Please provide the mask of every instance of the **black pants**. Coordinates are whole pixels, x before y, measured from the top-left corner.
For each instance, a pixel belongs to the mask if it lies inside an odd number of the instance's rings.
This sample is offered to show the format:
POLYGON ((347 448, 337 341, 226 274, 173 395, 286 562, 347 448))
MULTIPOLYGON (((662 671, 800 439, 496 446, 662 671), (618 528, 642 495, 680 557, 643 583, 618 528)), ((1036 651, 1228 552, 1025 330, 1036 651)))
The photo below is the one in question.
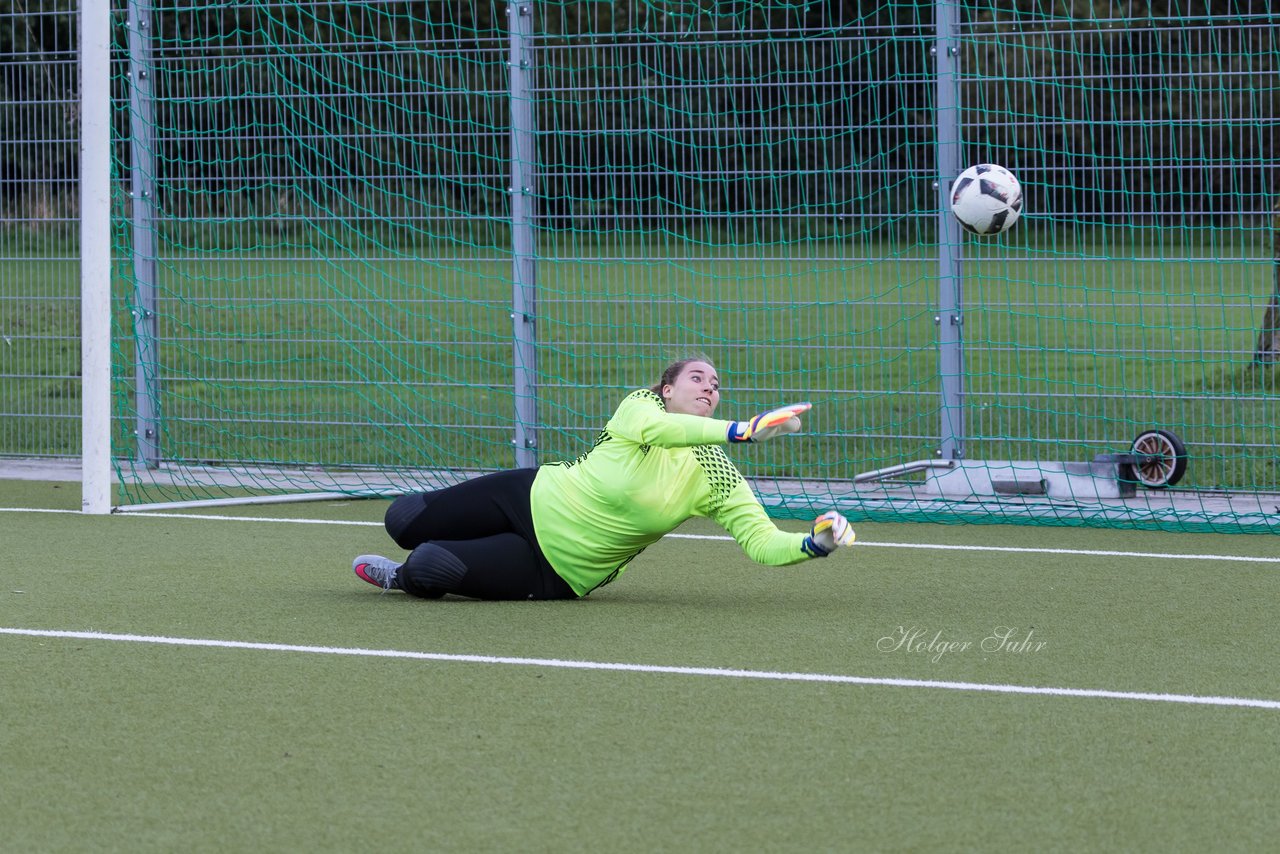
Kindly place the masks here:
POLYGON ((397 498, 388 509, 385 520, 386 530, 400 547, 413 552, 399 571, 400 586, 412 595, 433 599, 448 593, 480 599, 574 599, 578 596, 552 568, 536 543, 530 506, 530 491, 537 469, 520 469, 489 474, 439 491, 397 498), (443 549, 449 556, 441 555, 432 548, 443 549))

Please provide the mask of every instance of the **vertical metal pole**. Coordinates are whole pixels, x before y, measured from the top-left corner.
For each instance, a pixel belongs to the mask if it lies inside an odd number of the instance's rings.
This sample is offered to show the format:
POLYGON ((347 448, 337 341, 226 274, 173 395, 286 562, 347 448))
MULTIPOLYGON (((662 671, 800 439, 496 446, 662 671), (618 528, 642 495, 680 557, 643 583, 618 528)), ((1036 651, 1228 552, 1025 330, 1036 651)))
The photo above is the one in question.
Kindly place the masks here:
POLYGON ((79 14, 79 103, 81 119, 79 191, 80 209, 79 242, 81 303, 82 513, 105 514, 111 510, 111 323, 110 140, 110 11, 108 3, 81 3, 79 14))
POLYGON ((936 61, 936 112, 938 195, 938 288, 939 369, 941 384, 940 439, 938 454, 942 459, 955 460, 963 458, 965 430, 963 344, 963 232, 950 211, 950 188, 961 169, 959 161, 961 148, 958 72, 959 48, 957 36, 959 8, 955 0, 938 0, 935 7, 936 41, 934 50, 936 61))
POLYGON ((156 252, 154 207, 155 201, 155 161, 153 104, 152 19, 151 0, 128 0, 128 40, 130 87, 131 192, 132 210, 133 263, 135 280, 134 321, 137 458, 139 463, 151 468, 157 467, 160 459, 157 384, 156 252))
POLYGON ((534 190, 536 149, 534 130, 533 5, 531 0, 518 0, 507 7, 510 34, 511 184, 510 188, 513 265, 512 319, 514 336, 515 458, 518 468, 537 466, 537 385, 536 362, 536 269, 534 221, 536 215, 534 190))

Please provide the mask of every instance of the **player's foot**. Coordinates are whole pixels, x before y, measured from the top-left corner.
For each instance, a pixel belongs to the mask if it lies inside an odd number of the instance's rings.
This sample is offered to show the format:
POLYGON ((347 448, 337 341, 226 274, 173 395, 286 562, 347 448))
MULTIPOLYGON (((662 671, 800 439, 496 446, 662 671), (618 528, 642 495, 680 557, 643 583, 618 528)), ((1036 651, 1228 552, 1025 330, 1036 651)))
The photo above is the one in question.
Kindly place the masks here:
POLYGON ((364 581, 386 590, 394 590, 401 589, 398 577, 399 564, 385 557, 374 555, 362 555, 353 560, 353 570, 358 577, 364 581))

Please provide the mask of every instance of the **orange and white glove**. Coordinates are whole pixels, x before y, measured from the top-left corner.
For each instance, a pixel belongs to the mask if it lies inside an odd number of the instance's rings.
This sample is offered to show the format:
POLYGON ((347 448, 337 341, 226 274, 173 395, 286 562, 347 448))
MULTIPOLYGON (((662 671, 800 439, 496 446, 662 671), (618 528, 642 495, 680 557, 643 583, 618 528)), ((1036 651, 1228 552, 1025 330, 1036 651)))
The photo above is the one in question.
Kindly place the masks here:
POLYGON ((799 403, 778 408, 758 415, 747 421, 735 421, 730 423, 727 439, 729 443, 754 442, 761 442, 781 434, 798 432, 802 427, 798 416, 811 408, 812 403, 799 403))
POLYGON ((856 541, 855 532, 844 517, 836 511, 828 511, 817 517, 811 532, 804 540, 801 547, 803 552, 812 557, 825 557, 837 548, 843 546, 850 546, 856 541))

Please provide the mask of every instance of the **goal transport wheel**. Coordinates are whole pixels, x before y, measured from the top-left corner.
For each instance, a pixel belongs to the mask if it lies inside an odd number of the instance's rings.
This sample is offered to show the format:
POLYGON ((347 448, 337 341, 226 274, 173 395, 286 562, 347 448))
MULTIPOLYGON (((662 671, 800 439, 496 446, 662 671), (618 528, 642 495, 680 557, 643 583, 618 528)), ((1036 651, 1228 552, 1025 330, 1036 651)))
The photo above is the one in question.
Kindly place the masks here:
POLYGON ((1134 457, 1133 470, 1137 482, 1150 489, 1161 489, 1177 484, 1184 475, 1188 466, 1186 446, 1177 435, 1167 430, 1153 429, 1139 434, 1132 443, 1131 453, 1134 457))

